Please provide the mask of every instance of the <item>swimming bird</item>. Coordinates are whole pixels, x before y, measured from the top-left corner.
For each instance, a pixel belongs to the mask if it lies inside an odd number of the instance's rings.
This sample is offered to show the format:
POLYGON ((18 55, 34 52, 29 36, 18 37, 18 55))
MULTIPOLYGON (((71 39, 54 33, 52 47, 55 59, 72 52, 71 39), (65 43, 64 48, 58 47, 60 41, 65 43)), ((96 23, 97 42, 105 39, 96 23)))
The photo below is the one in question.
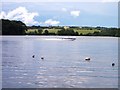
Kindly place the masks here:
POLYGON ((90 61, 90 57, 86 57, 85 59, 86 61, 90 61))
POLYGON ((44 57, 41 57, 42 60, 44 60, 44 57))
POLYGON ((31 56, 34 58, 35 56, 36 55, 31 56))
POLYGON ((112 66, 115 66, 115 63, 112 63, 112 66))

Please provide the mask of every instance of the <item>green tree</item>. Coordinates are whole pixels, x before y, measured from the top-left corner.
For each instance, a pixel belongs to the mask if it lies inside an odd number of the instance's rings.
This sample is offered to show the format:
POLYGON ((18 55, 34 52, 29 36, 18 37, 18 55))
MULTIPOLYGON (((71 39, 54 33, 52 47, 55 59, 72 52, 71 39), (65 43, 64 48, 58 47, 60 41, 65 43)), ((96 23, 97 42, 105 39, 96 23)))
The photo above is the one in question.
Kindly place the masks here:
POLYGON ((42 28, 38 28, 38 33, 41 35, 43 31, 42 28))
POLYGON ((79 34, 76 30, 75 35, 78 36, 79 36, 79 34))
POLYGON ((95 36, 99 36, 101 34, 97 31, 96 31, 91 35, 95 36))
POLYGON ((49 35, 49 31, 47 30, 45 30, 43 34, 45 35, 49 35))
POLYGON ((82 32, 81 34, 80 32, 80 36, 83 36, 82 32))
POLYGON ((70 35, 71 36, 78 35, 78 32, 76 32, 72 29, 68 28, 70 29, 63 29, 58 31, 57 34, 60 35, 70 35))
POLYGON ((27 26, 22 22, 21 21, 17 21, 13 20, 13 21, 3 19, 1 20, 0 21, 2 21, 2 35, 24 35, 25 34, 25 30, 27 30, 27 26))

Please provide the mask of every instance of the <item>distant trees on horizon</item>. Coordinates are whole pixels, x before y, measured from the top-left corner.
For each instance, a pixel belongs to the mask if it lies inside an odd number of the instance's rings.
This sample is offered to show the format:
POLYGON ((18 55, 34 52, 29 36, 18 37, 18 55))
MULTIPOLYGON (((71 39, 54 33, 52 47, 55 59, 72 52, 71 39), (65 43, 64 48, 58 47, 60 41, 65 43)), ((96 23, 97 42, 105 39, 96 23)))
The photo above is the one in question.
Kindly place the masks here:
POLYGON ((67 35, 74 36, 78 36, 79 35, 77 31, 76 33, 73 29, 67 28, 69 29, 63 29, 58 31, 57 34, 58 35, 67 35))
POLYGON ((0 34, 2 31, 2 35, 62 35, 77 36, 111 36, 120 37, 120 28, 115 28, 99 27, 100 26, 96 27, 88 27, 84 26, 86 27, 71 26, 67 26, 67 28, 64 27, 66 26, 26 26, 23 22, 19 21, 11 20, 13 21, 9 20, 2 19, 1 18, 0 23, 2 23, 2 29, 0 29, 0 34), (100 30, 100 32, 96 31, 93 32, 95 33, 89 33, 85 34, 79 33, 73 29, 80 30, 100 30), (28 29, 36 29, 39 31, 34 30, 36 31, 32 32, 26 33, 28 29), (58 33, 53 32, 49 32, 49 29, 60 29, 56 32, 58 33))

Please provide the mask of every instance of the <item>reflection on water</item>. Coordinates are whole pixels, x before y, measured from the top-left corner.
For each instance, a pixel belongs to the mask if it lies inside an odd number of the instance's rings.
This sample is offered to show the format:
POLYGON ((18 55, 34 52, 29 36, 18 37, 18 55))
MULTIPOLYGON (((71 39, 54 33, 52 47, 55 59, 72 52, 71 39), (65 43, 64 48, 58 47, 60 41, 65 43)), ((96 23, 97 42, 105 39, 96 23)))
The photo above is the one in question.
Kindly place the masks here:
MULTIPOLYGON (((47 37, 42 36, 44 37, 37 36, 33 37, 29 36, 19 37, 10 37, 4 36, 2 40, 2 76, 3 74, 2 80, 3 78, 2 87, 5 88, 44 88, 48 87, 71 88, 77 87, 82 88, 102 88, 100 87, 107 88, 117 88, 118 86, 118 64, 117 66, 118 57, 117 48, 118 50, 117 43, 117 38, 109 37, 76 37, 76 40, 72 41, 68 40, 43 40, 43 38, 49 38, 49 36, 47 37), (91 61, 84 61, 85 57, 91 57, 91 61), (115 64, 114 68, 111 65, 113 61, 115 64), (35 58, 32 58, 32 55, 35 55, 35 58), (41 57, 44 57, 44 60, 41 60, 41 57)), ((55 37, 50 36, 53 38, 55 37)))

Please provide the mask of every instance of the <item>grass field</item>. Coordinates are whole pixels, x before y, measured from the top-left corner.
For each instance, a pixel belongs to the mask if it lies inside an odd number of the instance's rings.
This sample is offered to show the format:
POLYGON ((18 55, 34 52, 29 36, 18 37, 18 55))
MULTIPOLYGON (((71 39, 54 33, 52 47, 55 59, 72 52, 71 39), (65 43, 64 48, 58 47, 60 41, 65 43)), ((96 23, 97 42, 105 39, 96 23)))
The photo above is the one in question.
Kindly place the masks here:
POLYGON ((100 32, 100 30, 94 30, 96 29, 92 30, 77 30, 79 29, 73 31, 77 32, 76 31, 80 34, 82 33, 83 34, 93 33, 96 32, 100 32))
MULTIPOLYGON (((49 33, 53 33, 57 34, 58 30, 61 30, 59 29, 47 29, 49 32, 49 33)), ((43 31, 44 32, 46 29, 44 29, 43 31)))
POLYGON ((38 31, 38 29, 28 29, 28 30, 24 32, 26 33, 32 33, 36 31, 37 33, 38 31))
MULTIPOLYGON (((84 30, 74 29, 74 31, 79 33, 80 34, 85 34, 97 32, 102 32, 99 30, 94 29, 92 30, 84 30)), ((58 30, 59 30, 61 29, 56 29, 52 28, 54 29, 43 29, 43 32, 42 33, 46 30, 50 31, 49 32, 49 33, 53 33, 57 34, 58 30)), ((28 33, 32 33, 37 32, 38 34, 38 29, 29 29, 25 32, 28 33)))
MULTIPOLYGON (((49 33, 53 33, 57 34, 57 31, 61 29, 44 29, 43 29, 42 33, 46 30, 50 31, 49 32, 49 33)), ((36 31, 38 34, 38 29, 29 29, 25 32, 28 33, 34 33, 36 31)))

